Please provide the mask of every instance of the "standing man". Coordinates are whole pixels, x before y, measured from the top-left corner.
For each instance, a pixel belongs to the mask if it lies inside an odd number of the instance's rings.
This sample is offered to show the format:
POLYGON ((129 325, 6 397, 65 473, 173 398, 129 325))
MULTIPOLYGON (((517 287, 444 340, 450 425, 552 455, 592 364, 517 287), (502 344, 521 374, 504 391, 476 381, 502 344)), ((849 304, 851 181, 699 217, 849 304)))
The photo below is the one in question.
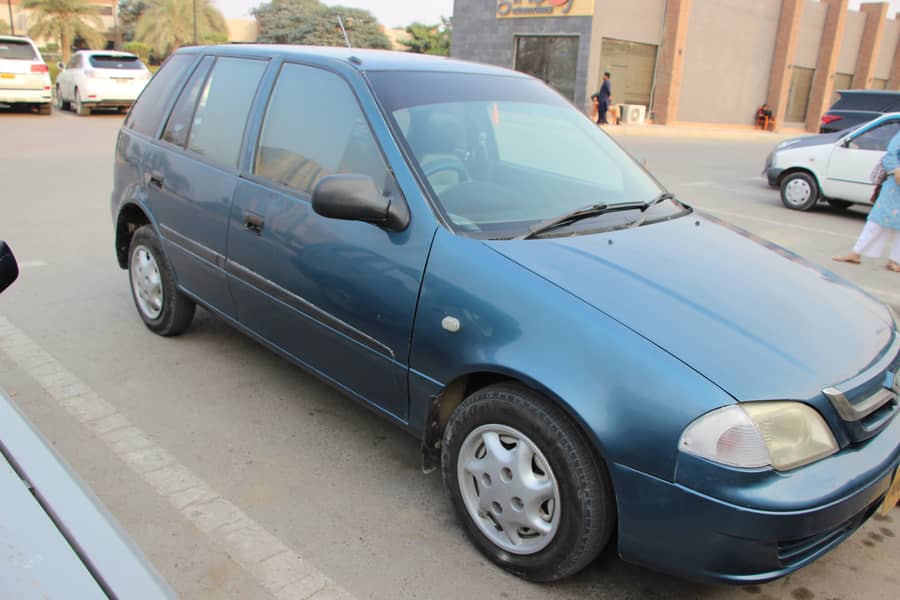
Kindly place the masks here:
POLYGON ((609 108, 611 93, 610 72, 605 72, 603 76, 603 82, 599 91, 592 95, 592 99, 597 99, 598 119, 597 124, 607 124, 607 113, 609 108))

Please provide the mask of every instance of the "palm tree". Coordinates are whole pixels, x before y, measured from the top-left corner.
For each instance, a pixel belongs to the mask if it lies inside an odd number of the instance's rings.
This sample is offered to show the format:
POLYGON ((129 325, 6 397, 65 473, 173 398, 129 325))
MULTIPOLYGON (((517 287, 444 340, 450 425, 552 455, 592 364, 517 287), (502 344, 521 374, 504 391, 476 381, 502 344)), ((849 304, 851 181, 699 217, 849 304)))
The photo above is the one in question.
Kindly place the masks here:
POLYGON ((59 42, 63 62, 68 62, 74 41, 78 38, 85 40, 91 47, 100 47, 103 43, 103 37, 100 32, 103 28, 103 24, 98 14, 96 6, 87 0, 26 0, 25 7, 32 11, 31 18, 32 24, 28 32, 32 38, 51 38, 59 42))
POLYGON ((197 43, 223 41, 227 39, 227 25, 221 12, 211 4, 211 0, 151 0, 149 6, 138 21, 135 31, 135 39, 149 46, 158 58, 163 58, 179 47, 194 42, 194 2, 196 2, 197 43))

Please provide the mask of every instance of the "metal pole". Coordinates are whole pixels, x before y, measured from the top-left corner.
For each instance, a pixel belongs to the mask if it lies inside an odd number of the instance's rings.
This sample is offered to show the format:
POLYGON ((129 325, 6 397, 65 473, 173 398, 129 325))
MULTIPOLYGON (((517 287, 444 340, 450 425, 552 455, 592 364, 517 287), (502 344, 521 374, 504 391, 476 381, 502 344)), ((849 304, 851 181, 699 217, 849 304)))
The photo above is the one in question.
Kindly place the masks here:
POLYGON ((198 41, 197 22, 197 0, 193 0, 192 7, 193 5, 193 44, 197 45, 198 41))
POLYGON ((11 35, 15 35, 15 27, 13 17, 13 13, 11 4, 11 0, 8 0, 8 4, 9 18, 10 25, 11 35))
POLYGON ((345 40, 345 42, 348 48, 352 48, 350 43, 349 38, 343 23, 341 15, 337 15, 338 21, 345 40))

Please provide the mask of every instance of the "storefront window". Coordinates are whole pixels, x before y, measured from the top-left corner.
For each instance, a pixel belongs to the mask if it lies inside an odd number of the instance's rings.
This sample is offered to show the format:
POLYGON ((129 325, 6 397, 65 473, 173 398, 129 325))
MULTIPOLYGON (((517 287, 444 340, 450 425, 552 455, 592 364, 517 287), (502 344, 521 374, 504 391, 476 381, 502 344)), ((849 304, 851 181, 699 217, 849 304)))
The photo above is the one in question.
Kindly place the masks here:
POLYGON ((602 42, 601 55, 601 72, 610 72, 611 77, 614 102, 618 104, 631 104, 649 106, 655 68, 657 52, 656 45, 604 38, 602 42))
POLYGON ((806 119, 810 95, 815 69, 805 68, 794 66, 785 120, 787 122, 804 122, 806 119))
POLYGON ((845 90, 852 89, 853 78, 853 74, 841 73, 835 73, 833 81, 833 90, 831 104, 834 104, 840 97, 839 92, 845 90))
POLYGON ((887 90, 887 85, 888 79, 873 78, 871 89, 876 90, 887 90))
POLYGON ((516 43, 515 69, 540 79, 558 91, 561 95, 574 102, 579 38, 575 36, 517 36, 516 43))

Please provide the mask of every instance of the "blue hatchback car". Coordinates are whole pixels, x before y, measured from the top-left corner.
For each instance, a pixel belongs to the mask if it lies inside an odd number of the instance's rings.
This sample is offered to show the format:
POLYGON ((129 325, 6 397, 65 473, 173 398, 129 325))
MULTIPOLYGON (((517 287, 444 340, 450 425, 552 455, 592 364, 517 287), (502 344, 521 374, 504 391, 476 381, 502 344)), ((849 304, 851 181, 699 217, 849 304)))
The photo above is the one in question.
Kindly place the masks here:
POLYGON ((900 341, 893 312, 851 284, 783 249, 696 211, 670 194, 590 121, 543 83, 517 72, 445 59, 361 50, 267 46, 180 49, 156 74, 126 119, 117 141, 112 208, 118 263, 128 271, 137 311, 150 330, 169 337, 187 330, 197 304, 421 438, 425 469, 441 467, 448 496, 473 544, 499 566, 533 581, 554 581, 585 568, 613 538, 623 559, 685 577, 731 583, 761 582, 782 576, 829 552, 891 498, 888 489, 899 487, 900 423, 898 412, 900 341))

